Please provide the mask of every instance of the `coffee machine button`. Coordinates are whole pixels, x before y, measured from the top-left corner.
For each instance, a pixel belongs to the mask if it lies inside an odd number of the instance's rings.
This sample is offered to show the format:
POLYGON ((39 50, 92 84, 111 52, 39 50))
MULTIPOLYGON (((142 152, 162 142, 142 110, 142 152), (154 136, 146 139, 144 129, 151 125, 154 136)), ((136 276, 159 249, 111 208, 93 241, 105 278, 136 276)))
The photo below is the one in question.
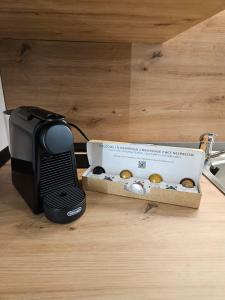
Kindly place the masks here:
POLYGON ((47 114, 46 118, 47 116, 47 119, 53 120, 60 119, 62 118, 60 115, 52 113, 48 113, 50 114, 47 114))
POLYGON ((45 128, 40 137, 41 141, 41 143, 48 153, 52 154, 56 154, 61 153, 68 151, 71 151, 71 146, 73 143, 73 136, 71 130, 66 126, 61 124, 59 125, 55 125, 45 128))

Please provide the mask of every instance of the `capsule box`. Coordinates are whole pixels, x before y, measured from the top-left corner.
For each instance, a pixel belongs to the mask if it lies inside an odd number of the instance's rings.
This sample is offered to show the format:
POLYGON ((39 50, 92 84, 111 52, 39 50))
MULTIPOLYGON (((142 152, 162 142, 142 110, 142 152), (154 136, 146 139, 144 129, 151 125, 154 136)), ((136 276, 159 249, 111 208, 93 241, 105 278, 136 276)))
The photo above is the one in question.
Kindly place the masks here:
POLYGON ((203 150, 175 147, 147 144, 143 144, 125 143, 108 141, 92 140, 87 143, 87 153, 90 166, 85 172, 82 177, 82 181, 84 189, 99 192, 118 195, 133 198, 177 205, 194 208, 198 208, 200 204, 201 192, 199 181, 202 173, 205 159, 205 154, 203 150), (137 194, 126 188, 134 182, 142 182, 143 186, 147 186, 144 194, 137 194), (148 179, 150 175, 155 173, 160 174, 163 179, 163 183, 151 185, 148 179), (193 188, 184 188, 180 185, 180 181, 185 178, 191 178, 197 185, 193 188), (132 171, 133 177, 125 180, 120 178, 119 173, 124 169, 132 171), (100 175, 96 175, 92 173, 95 166, 100 166, 104 168, 105 173, 100 175), (167 188, 169 187, 176 187, 178 190, 167 188))

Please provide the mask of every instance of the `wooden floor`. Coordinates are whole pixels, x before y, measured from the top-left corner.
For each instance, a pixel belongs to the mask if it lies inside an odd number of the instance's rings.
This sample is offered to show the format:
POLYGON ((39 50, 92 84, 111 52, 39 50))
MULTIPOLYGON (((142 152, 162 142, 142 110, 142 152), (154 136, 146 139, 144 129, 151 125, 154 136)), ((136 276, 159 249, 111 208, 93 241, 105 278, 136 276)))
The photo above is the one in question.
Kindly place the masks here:
POLYGON ((90 192, 86 193, 88 206, 85 214, 79 221, 66 225, 59 225, 51 223, 42 215, 33 215, 13 187, 10 180, 10 168, 8 164, 0 169, 0 187, 1 191, 0 210, 0 299, 5 300, 74 299, 107 300, 111 299, 160 300, 223 300, 225 295, 225 200, 223 195, 204 178, 202 178, 202 186, 203 194, 202 203, 199 210, 191 209, 160 204, 145 213, 146 203, 138 200, 90 192))

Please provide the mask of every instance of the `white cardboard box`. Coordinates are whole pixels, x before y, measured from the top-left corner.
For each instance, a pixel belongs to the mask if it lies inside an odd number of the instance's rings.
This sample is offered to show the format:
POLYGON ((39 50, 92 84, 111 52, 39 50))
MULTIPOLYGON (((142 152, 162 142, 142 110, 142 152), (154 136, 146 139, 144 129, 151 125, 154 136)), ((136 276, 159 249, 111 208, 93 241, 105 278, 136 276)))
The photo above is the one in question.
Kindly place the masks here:
POLYGON ((83 175, 82 180, 84 188, 88 190, 118 195, 140 199, 185 206, 195 208, 199 207, 201 196, 201 192, 199 183, 205 159, 205 154, 203 150, 175 147, 163 146, 148 144, 140 144, 93 140, 88 142, 87 147, 88 158, 90 166, 83 175), (129 184, 136 181, 142 181, 146 188, 146 193, 141 195, 128 191, 129 184), (163 178, 163 183, 159 184, 151 184, 148 179, 150 174, 159 173, 163 178), (191 189, 182 187, 179 183, 184 178, 191 178, 196 184, 195 188, 191 189), (132 172, 134 177, 131 179, 120 179, 119 174, 123 169, 127 169, 132 172), (101 166, 105 169, 106 173, 101 175, 93 175, 92 171, 95 166, 101 166), (169 185, 174 186, 178 189, 176 190, 167 189, 169 185))

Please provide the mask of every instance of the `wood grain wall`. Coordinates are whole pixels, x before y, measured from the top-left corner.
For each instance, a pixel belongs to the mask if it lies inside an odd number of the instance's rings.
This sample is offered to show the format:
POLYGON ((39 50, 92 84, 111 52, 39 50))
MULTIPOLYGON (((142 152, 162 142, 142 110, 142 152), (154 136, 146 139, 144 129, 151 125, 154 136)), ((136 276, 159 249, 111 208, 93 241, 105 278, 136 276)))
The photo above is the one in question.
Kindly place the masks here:
POLYGON ((128 133, 129 119, 130 70, 130 64, 131 44, 95 43, 61 42, 23 40, 5 40, 0 42, 0 64, 5 97, 7 105, 9 108, 21 105, 37 105, 64 114, 69 119, 83 128, 89 137, 95 138, 123 139, 126 131, 128 133))
POLYGON ((218 133, 220 140, 225 140, 225 62, 224 58, 225 48, 225 11, 202 23, 161 45, 133 44, 132 51, 132 59, 130 109, 130 131, 129 140, 135 140, 138 136, 140 140, 178 140, 196 140, 201 133, 210 131, 218 133))
POLYGON ((24 1, 1 0, 0 5, 0 38, 27 39, 80 41, 135 42, 161 43, 167 40, 224 9, 225 9, 225 0, 138 0, 66 0, 61 1, 47 0, 24 1))
POLYGON ((38 105, 64 114, 84 129, 91 138, 138 141, 187 140, 197 140, 201 133, 207 131, 214 131, 218 133, 220 141, 225 139, 224 127, 225 123, 225 63, 224 59, 225 47, 225 11, 179 35, 175 38, 161 45, 117 43, 67 42, 53 41, 0 39, 0 66, 3 82, 5 95, 8 107, 14 107, 20 105, 38 105))

